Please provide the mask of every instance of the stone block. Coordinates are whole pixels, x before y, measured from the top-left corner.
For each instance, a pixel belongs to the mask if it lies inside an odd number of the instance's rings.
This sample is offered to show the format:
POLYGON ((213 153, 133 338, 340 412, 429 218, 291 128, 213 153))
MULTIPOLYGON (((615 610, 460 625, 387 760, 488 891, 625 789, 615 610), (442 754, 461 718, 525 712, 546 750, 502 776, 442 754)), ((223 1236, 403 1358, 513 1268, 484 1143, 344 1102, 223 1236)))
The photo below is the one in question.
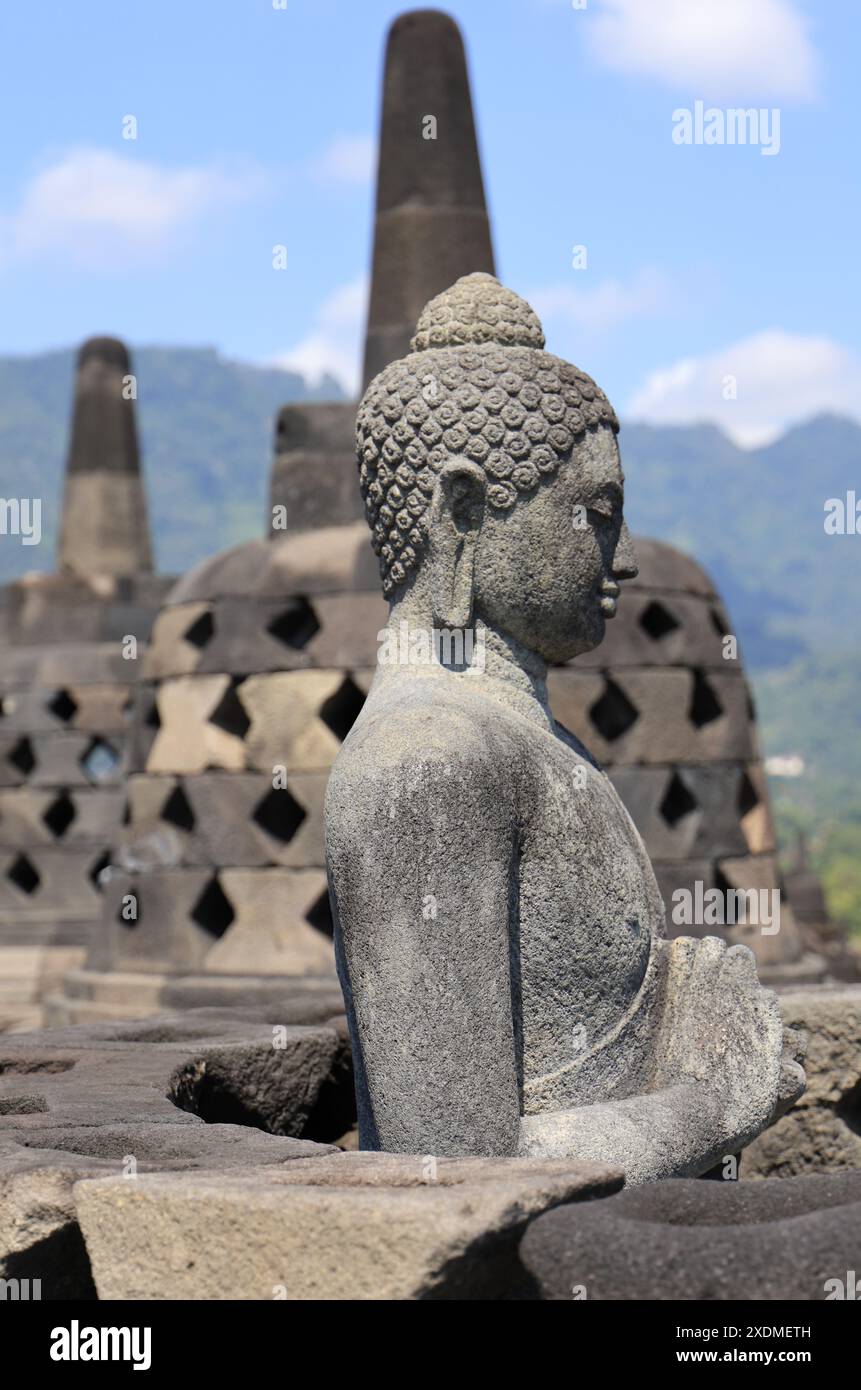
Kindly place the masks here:
POLYGON ((808 1089, 792 1109, 743 1151, 741 1172, 744 1178, 782 1177, 799 1174, 828 1173, 861 1168, 861 985, 851 986, 812 986, 780 993, 781 1012, 786 1024, 802 1029, 807 1037, 807 1051, 804 1063, 808 1089))
POLYGON ((677 1179, 632 1188, 597 1203, 563 1207, 540 1217, 528 1228, 521 1245, 521 1257, 544 1299, 569 1302, 575 1297, 599 1300, 817 1301, 828 1297, 828 1280, 846 1280, 848 1270, 856 1269, 861 1228, 861 1172, 820 1177, 800 1177, 755 1183, 677 1179))
POLYGON ((142 1176, 132 1187, 120 1179, 80 1182, 74 1194, 100 1298, 143 1299, 215 1299, 366 1300, 506 1298, 523 1294, 525 1282, 516 1262, 516 1243, 530 1219, 553 1206, 604 1196, 621 1186, 622 1174, 603 1165, 499 1159, 455 1159, 353 1153, 284 1165, 276 1171, 142 1176))

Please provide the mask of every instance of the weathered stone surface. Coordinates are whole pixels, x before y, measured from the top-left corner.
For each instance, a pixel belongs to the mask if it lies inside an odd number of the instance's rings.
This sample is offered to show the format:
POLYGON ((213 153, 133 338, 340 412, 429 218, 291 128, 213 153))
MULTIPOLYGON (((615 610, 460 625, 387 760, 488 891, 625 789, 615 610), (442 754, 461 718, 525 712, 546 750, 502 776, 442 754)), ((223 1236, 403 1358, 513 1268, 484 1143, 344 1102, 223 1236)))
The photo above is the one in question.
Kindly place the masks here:
POLYGON ((157 968, 141 973, 109 968, 115 958, 107 952, 105 968, 98 968, 89 957, 86 969, 72 971, 63 978, 63 993, 49 996, 45 1002, 48 1023, 55 1027, 108 1020, 149 1018, 167 1010, 186 1010, 208 1008, 251 1009, 254 1021, 266 1020, 283 1024, 320 1024, 343 1015, 343 997, 333 972, 318 976, 307 975, 265 976, 246 972, 235 975, 174 973, 157 968))
MULTIPOLYGON (((356 436, 363 496, 390 608, 388 637, 399 638, 397 660, 383 641, 374 684, 333 768, 326 799, 327 858, 338 962, 354 1046, 362 1147, 373 1150, 608 1160, 624 1168, 629 1182, 698 1174, 757 1135, 804 1086, 795 1035, 785 1035, 774 996, 759 987, 752 952, 715 938, 666 940, 663 910, 645 848, 609 780, 580 741, 555 724, 548 705, 547 669, 598 646, 636 560, 622 514, 622 480, 612 405, 586 374, 543 351, 544 331, 529 305, 488 275, 471 275, 425 306, 409 354, 374 379, 359 406, 356 436), (476 641, 459 659, 430 646, 429 634, 465 632, 476 641)), ((591 690, 590 716, 605 745, 624 744, 625 759, 653 760, 652 732, 668 720, 676 754, 697 762, 753 756, 744 683, 737 673, 658 667, 555 673, 556 682, 591 690)))
MULTIPOLYGON (((713 670, 722 674, 740 674, 739 661, 726 659, 714 598, 705 594, 649 588, 644 585, 641 575, 625 592, 625 599, 600 648, 577 658, 575 669, 600 667, 605 668, 682 666, 713 670)), ((636 536, 635 543, 639 557, 641 546, 652 544, 636 536)))
MULTIPOLYGON (((344 526, 328 526, 280 540, 248 542, 202 562, 176 583, 168 597, 168 606, 197 602, 209 605, 223 598, 250 597, 280 599, 292 595, 310 596, 354 590, 378 592, 377 564, 368 541, 367 528, 363 521, 344 526)), ((310 490, 315 486, 312 474, 305 482, 310 490)))
POLYGON ((128 1194, 145 1173, 204 1168, 208 1171, 282 1164, 335 1152, 330 1142, 351 1127, 354 1111, 346 1045, 340 1026, 299 1027, 258 1024, 241 1015, 217 1010, 202 1010, 130 1024, 113 1023, 0 1037, 0 1277, 42 1278, 42 1298, 95 1296, 75 1214, 71 1188, 80 1178, 118 1175, 128 1194), (321 1144, 297 1137, 311 1130, 325 1140, 321 1144))
POLYGON ((92 846, 104 848, 114 836, 123 811, 124 793, 121 787, 94 788, 72 788, 62 786, 47 788, 29 787, 0 792, 0 847, 17 848, 55 846, 60 840, 64 847, 78 848, 92 846))
POLYGON ((723 857, 747 855, 755 844, 757 853, 775 849, 769 819, 764 827, 757 821, 757 811, 763 805, 760 799, 743 815, 742 810, 756 795, 756 782, 749 769, 732 764, 718 763, 699 766, 673 767, 615 766, 608 771, 611 780, 649 848, 652 861, 692 859, 712 855, 723 857), (747 795, 741 803, 742 791, 747 795))
POLYGON ((780 994, 780 1010, 787 1025, 803 1030, 808 1038, 805 1062, 808 1089, 792 1110, 767 1130, 744 1152, 741 1171, 744 1177, 764 1177, 840 1171, 851 1168, 861 1168, 861 986, 813 986, 780 994))
POLYGON ((292 1163, 275 1171, 142 1177, 132 1186, 116 1180, 80 1182, 74 1192, 100 1298, 151 1299, 469 1299, 512 1297, 526 1292, 515 1256, 517 1239, 532 1216, 562 1202, 583 1201, 617 1190, 622 1175, 605 1165, 399 1156, 359 1153, 292 1163))
POLYGON ((220 675, 181 677, 166 681, 160 686, 157 699, 160 726, 148 757, 148 770, 157 773, 199 773, 213 766, 240 772, 245 766, 245 750, 243 739, 248 722, 230 676, 220 675))
POLYGON ((390 28, 387 43, 381 123, 371 292, 363 377, 365 385, 391 361, 406 354, 414 325, 426 302, 468 271, 494 271, 494 263, 463 43, 457 24, 446 15, 433 11, 417 11, 400 16, 390 28), (428 113, 432 114, 434 129, 428 129, 428 113))
POLYGON ((701 676, 686 667, 625 667, 605 670, 601 675, 572 666, 550 672, 548 683, 552 707, 563 725, 579 737, 589 737, 589 746, 602 764, 701 763, 716 760, 749 761, 755 754, 747 713, 747 687, 739 675, 716 671, 701 676))
POLYGON ((235 919, 226 933, 208 952, 205 959, 206 968, 219 972, 244 973, 253 960, 253 973, 315 975, 334 970, 334 958, 331 938, 310 921, 316 907, 322 914, 322 922, 328 922, 325 872, 321 869, 288 870, 271 868, 255 869, 222 869, 220 877, 225 893, 235 912, 235 919))
POLYGON ((61 568, 80 574, 134 575, 153 569, 145 500, 141 482, 134 409, 136 394, 128 389, 132 377, 129 355, 121 341, 94 337, 83 344, 78 355, 74 411, 59 541, 59 560, 61 568))
POLYGON ((134 835, 128 851, 134 857, 136 843, 143 854, 143 842, 156 835, 170 834, 182 864, 247 867, 281 864, 290 867, 323 867, 323 839, 322 818, 326 773, 296 773, 286 778, 284 786, 273 787, 272 775, 253 773, 226 776, 220 772, 185 778, 133 776, 127 788, 134 835))
POLYGON ((275 455, 271 474, 267 523, 271 529, 277 515, 279 527, 271 532, 275 538, 325 526, 342 525, 358 521, 362 515, 362 504, 353 462, 354 411, 351 403, 327 404, 312 403, 284 406, 277 417, 275 432, 275 455), (312 491, 307 482, 309 475, 314 475, 316 486, 312 491), (283 518, 278 510, 283 508, 283 518))
MULTIPOLYGON (((247 1116, 256 1105, 254 1124, 265 1127, 269 1115, 309 1113, 334 1071, 341 1068, 342 1041, 334 1028, 258 1025, 228 1012, 207 1009, 131 1023, 112 1023, 3 1036, 0 1040, 0 1096, 31 1097, 45 1105, 50 1125, 131 1123, 137 1119, 177 1124, 184 1118, 176 1106, 205 1113, 209 1120, 223 1119, 218 1106, 226 1105, 247 1116), (207 1081, 206 1062, 211 1057, 213 1070, 207 1081), (190 1076, 199 1078, 196 1090, 190 1076)), ((0 1129, 8 1131, 11 1122, 7 1116, 0 1129)))
POLYGON ((590 1300, 824 1300, 832 1290, 828 1280, 847 1280, 847 1270, 857 1269, 861 1224, 861 1172, 823 1177, 802 1177, 758 1183, 676 1180, 627 1190, 598 1203, 560 1208, 539 1218, 528 1229, 521 1244, 521 1258, 544 1299, 564 1301, 585 1297, 590 1300))

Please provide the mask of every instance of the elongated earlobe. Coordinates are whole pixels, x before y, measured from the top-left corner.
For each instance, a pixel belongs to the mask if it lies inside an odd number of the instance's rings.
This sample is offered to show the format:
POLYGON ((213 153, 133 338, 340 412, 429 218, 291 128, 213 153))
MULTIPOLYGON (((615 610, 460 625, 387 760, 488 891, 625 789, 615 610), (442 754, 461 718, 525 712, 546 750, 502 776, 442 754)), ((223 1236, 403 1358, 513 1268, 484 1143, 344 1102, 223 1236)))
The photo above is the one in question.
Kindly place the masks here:
POLYGON ((429 563, 434 626, 441 628, 467 628, 472 625, 474 572, 476 549, 483 519, 486 482, 483 472, 469 460, 457 458, 448 462, 441 471, 431 503, 429 563))

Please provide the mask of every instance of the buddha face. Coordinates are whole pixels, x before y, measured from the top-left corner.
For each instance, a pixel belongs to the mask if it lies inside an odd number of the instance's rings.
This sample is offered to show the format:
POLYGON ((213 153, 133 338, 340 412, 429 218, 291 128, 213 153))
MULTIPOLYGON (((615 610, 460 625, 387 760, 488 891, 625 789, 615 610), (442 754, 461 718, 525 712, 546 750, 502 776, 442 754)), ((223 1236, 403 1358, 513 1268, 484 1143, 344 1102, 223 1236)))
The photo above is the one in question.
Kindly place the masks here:
POLYGON ((597 646, 603 639, 606 620, 615 614, 620 581, 637 575, 635 552, 623 516, 623 478, 616 435, 609 426, 589 430, 579 441, 570 459, 562 464, 554 478, 543 482, 531 496, 521 498, 510 511, 501 512, 485 507, 476 547, 473 587, 474 614, 550 662, 566 661, 597 646))

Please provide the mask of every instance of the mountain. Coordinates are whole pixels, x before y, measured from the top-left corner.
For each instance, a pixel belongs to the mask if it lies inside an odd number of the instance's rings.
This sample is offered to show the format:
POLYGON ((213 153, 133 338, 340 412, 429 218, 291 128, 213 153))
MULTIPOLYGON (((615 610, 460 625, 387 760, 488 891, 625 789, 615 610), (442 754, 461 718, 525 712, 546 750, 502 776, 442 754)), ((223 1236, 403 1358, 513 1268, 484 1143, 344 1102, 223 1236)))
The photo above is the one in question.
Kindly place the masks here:
MULTIPOLYGON (((198 561, 237 542, 263 533, 273 419, 279 406, 297 401, 344 399, 338 383, 329 377, 312 390, 297 373, 244 365, 223 359, 214 349, 146 348, 133 352, 133 368, 138 380, 137 418, 158 570, 179 574, 198 561)), ((41 497, 43 537, 40 546, 23 546, 18 538, 0 535, 0 583, 28 570, 52 570, 62 491, 62 477, 70 424, 75 354, 70 350, 25 357, 0 357, 0 497, 41 497)))
MULTIPOLYGON (((751 670, 780 668, 819 647, 830 649, 846 641, 847 616, 861 590, 861 536, 828 536, 824 530, 824 502, 861 486, 861 426, 848 419, 824 414, 792 429, 769 447, 744 452, 714 425, 662 427, 631 423, 622 428, 621 443, 627 482, 626 512, 633 532, 668 540, 697 557, 711 573, 721 591, 751 670)), ((262 532, 274 413, 282 403, 314 399, 344 399, 337 383, 330 379, 312 392, 299 375, 229 362, 210 349, 148 348, 133 354, 139 383, 138 420, 158 563, 161 571, 179 573, 206 556, 262 532)), ((69 350, 24 358, 0 358, 0 496, 42 497, 44 539, 39 547, 23 547, 17 538, 0 536, 0 582, 28 569, 52 569, 71 401, 73 356, 69 350)))
MULTIPOLYGON (((854 649, 861 584, 861 535, 829 536, 824 531, 824 502, 854 489, 861 495, 861 427, 848 419, 824 414, 792 429, 768 447, 744 452, 714 425, 660 427, 631 423, 622 428, 621 445, 626 477, 626 513, 633 532, 665 539, 695 556, 716 580, 753 677, 764 749, 769 754, 801 754, 807 767, 803 778, 772 778, 772 793, 784 844, 790 844, 797 826, 805 828, 833 910, 861 933, 861 741, 857 733, 861 703, 861 655, 854 649)), ((148 348, 133 353, 138 383, 138 423, 159 570, 177 575, 208 555, 263 532, 273 418, 279 406, 292 401, 344 398, 331 378, 312 391, 298 374, 231 363, 210 349, 148 348)), ((0 582, 31 569, 52 570, 71 403, 74 355, 68 350, 24 358, 0 357, 0 496, 43 499, 42 545, 24 548, 17 537, 0 535, 0 582)))
POLYGON ((622 429, 621 444, 626 476, 626 512, 633 531, 670 541, 698 558, 715 579, 752 670, 781 666, 810 650, 846 644, 848 615, 861 595, 861 535, 826 535, 824 502, 855 488, 861 498, 861 426, 846 418, 823 414, 792 429, 770 446, 752 451, 740 450, 715 426, 658 427, 631 423, 622 429))

